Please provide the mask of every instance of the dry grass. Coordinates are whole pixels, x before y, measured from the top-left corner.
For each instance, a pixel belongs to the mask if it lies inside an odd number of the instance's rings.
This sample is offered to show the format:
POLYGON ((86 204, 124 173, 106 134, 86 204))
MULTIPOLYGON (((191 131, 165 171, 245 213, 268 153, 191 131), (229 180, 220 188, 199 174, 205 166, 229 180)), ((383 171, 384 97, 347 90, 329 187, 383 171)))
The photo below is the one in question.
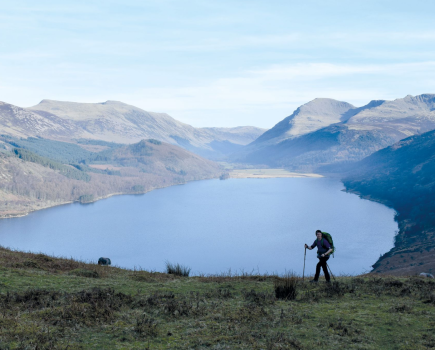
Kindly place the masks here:
POLYGON ((65 258, 61 258, 40 253, 22 252, 15 251, 4 247, 0 247, 0 265, 6 268, 23 269, 33 269, 40 270, 52 273, 63 273, 68 272, 75 275, 86 277, 91 277, 95 278, 102 277, 106 277, 115 274, 121 270, 115 267, 111 267, 101 266, 95 263, 85 262, 77 260, 65 258))
POLYGON ((391 348, 392 343, 398 349, 424 349, 435 347, 435 338, 430 331, 435 325, 435 281, 416 277, 402 278, 369 275, 354 277, 338 277, 334 283, 310 284, 291 274, 284 276, 227 273, 216 275, 185 278, 163 273, 140 270, 127 270, 48 256, 41 254, 23 253, 0 248, 1 277, 0 308, 0 349, 234 349, 385 349, 391 348), (277 287, 287 287, 287 291, 277 296, 277 287))
POLYGON ((166 273, 178 276, 187 277, 189 276, 191 270, 192 269, 186 266, 178 264, 180 263, 174 264, 173 264, 167 261, 166 264, 166 273))
POLYGON ((276 299, 294 300, 296 299, 298 292, 299 279, 294 273, 288 273, 281 278, 277 277, 274 282, 274 288, 276 299))

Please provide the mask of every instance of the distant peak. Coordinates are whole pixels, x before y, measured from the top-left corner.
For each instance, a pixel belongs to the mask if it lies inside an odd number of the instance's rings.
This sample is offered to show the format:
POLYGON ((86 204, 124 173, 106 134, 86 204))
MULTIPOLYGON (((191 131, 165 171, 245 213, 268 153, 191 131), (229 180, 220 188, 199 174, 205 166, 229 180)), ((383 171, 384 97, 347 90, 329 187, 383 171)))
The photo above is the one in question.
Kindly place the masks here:
POLYGON ((371 108, 379 106, 386 102, 386 100, 371 100, 368 104, 360 108, 371 108))
POLYGON ((42 99, 38 105, 45 104, 67 104, 65 103, 73 104, 77 104, 77 102, 67 101, 63 101, 48 99, 42 99))
POLYGON ((85 104, 103 104, 101 105, 110 104, 126 104, 120 101, 108 100, 104 102, 93 103, 91 102, 81 102, 67 101, 63 101, 48 99, 42 99, 39 104, 56 103, 66 103, 85 104))
POLYGON ((48 99, 44 99, 42 100, 41 100, 39 104, 43 104, 55 102, 56 101, 48 99))
MULTIPOLYGON (((417 96, 407 95, 404 99, 403 97, 403 101, 414 103, 422 103, 427 105, 434 106, 435 100, 435 94, 425 93, 426 94, 415 95, 417 96)), ((400 100, 402 99, 397 99, 400 100)))
POLYGON ((431 100, 435 98, 435 94, 431 93, 427 93, 423 94, 415 96, 415 98, 418 98, 424 100, 431 100))
POLYGON ((301 113, 312 113, 320 115, 325 114, 342 114, 351 109, 356 108, 350 103, 329 98, 317 98, 304 104, 297 108, 290 117, 290 118, 300 114, 301 113))
POLYGON ((353 107, 350 103, 343 101, 336 100, 331 98, 316 98, 312 100, 301 106, 319 105, 323 105, 327 104, 332 105, 342 105, 351 106, 353 107))
POLYGON ((329 98, 316 98, 306 103, 307 104, 323 103, 328 102, 339 102, 339 101, 329 98))
MULTIPOLYGON (((422 93, 424 94, 416 95, 414 96, 409 94, 404 97, 403 99, 421 99, 434 98, 435 96, 435 94, 431 93, 422 93)), ((397 99, 400 100, 400 99, 401 98, 397 99)))
POLYGON ((103 105, 112 104, 126 104, 120 101, 110 100, 108 100, 105 102, 98 103, 103 105))
POLYGON ((311 102, 314 101, 337 101, 337 100, 330 98, 326 98, 318 97, 320 98, 316 98, 311 101, 311 102))

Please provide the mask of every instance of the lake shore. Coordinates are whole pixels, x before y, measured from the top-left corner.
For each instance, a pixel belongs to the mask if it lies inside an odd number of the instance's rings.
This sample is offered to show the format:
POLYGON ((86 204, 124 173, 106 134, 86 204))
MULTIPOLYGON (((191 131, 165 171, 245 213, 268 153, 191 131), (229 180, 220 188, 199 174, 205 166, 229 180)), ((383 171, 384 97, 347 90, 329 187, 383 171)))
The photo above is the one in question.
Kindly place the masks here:
MULTIPOLYGON (((189 182, 182 186, 172 186, 143 195, 126 196, 122 195, 90 205, 58 205, 56 209, 35 212, 26 218, 0 221, 0 232, 8 232, 2 235, 3 245, 26 251, 53 253, 63 256, 72 256, 87 260, 96 259, 95 252, 102 251, 120 266, 131 268, 135 266, 147 266, 153 270, 160 270, 164 261, 168 259, 187 264, 202 273, 218 273, 229 269, 250 271, 254 269, 282 273, 290 267, 296 272, 303 274, 299 248, 313 236, 314 230, 320 227, 334 234, 334 241, 342 236, 347 237, 352 225, 362 227, 370 216, 370 228, 361 229, 362 233, 368 232, 364 237, 354 230, 355 238, 352 243, 358 246, 366 241, 373 241, 369 234, 376 231, 372 226, 384 232, 391 232, 391 237, 376 237, 377 247, 363 256, 352 257, 343 264, 331 265, 341 273, 355 274, 367 271, 380 255, 391 249, 391 240, 397 227, 393 220, 393 213, 381 213, 385 209, 377 208, 378 204, 360 200, 357 196, 344 194, 340 182, 326 178, 309 179, 299 178, 273 178, 266 180, 243 179, 228 181, 213 180, 189 182), (246 248, 242 257, 238 254, 240 244, 249 236, 253 238, 247 243, 243 243, 246 248), (174 246, 169 246, 164 242, 170 240, 183 236, 183 241, 174 246), (349 218, 348 223, 340 222, 343 216, 349 218), (288 249, 295 253, 288 257, 288 249), (85 247, 81 246, 84 241, 88 242, 85 247), (191 242, 206 242, 201 245, 191 242), (238 244, 227 244, 233 241, 238 244)), ((306 261, 315 260, 315 253, 306 261)))
POLYGON ((65 205, 75 203, 89 204, 105 199, 116 196, 127 195, 142 195, 150 192, 155 190, 173 186, 182 185, 189 182, 207 180, 214 179, 217 177, 211 177, 198 180, 192 180, 182 183, 170 183, 166 185, 153 187, 145 191, 139 192, 119 192, 109 193, 105 195, 93 198, 93 199, 87 202, 82 202, 78 200, 70 201, 72 200, 58 201, 48 201, 38 200, 31 198, 27 198, 22 196, 26 201, 26 206, 18 205, 8 209, 7 211, 0 209, 0 220, 5 219, 17 218, 26 216, 31 213, 37 211, 65 205))
POLYGON ((290 172, 284 169, 237 169, 229 171, 229 178, 259 178, 263 179, 270 178, 318 178, 325 177, 319 174, 309 173, 302 173, 290 172))

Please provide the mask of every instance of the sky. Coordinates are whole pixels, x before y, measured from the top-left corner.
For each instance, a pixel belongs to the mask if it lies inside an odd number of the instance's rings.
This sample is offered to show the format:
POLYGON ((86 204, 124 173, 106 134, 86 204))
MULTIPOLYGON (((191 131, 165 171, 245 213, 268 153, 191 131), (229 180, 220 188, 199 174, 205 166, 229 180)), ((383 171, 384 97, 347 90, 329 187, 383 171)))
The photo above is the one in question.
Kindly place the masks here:
POLYGON ((374 99, 393 99, 425 93, 435 93, 435 0, 394 1, 384 0, 321 1, 191 0, 150 0, 58 1, 0 0, 0 101, 24 107, 36 105, 43 99, 94 103, 115 100, 134 105, 148 111, 169 113, 174 118, 197 127, 230 127, 248 125, 269 128, 290 114, 299 106, 317 97, 332 98, 361 106, 374 99))

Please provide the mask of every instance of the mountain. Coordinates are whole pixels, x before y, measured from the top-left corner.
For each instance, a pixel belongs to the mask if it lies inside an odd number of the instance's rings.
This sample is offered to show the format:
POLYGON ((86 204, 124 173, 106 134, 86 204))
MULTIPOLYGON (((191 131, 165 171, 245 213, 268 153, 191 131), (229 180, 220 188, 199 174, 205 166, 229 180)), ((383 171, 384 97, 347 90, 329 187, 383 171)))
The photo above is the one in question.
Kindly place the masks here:
POLYGON ((350 126, 357 125, 374 125, 391 126, 392 124, 399 128, 399 131, 405 134, 423 132, 427 129, 432 129, 435 116, 435 94, 423 94, 418 96, 413 96, 409 95, 404 98, 391 101, 385 101, 376 108, 365 109, 354 116, 346 123, 350 126))
POLYGON ((326 165, 358 161, 378 150, 386 147, 406 137, 435 129, 435 111, 434 107, 435 95, 426 94, 418 96, 410 96, 392 101, 375 100, 364 106, 357 108, 343 102, 327 99, 316 99, 299 108, 290 116, 262 135, 256 140, 231 156, 233 161, 257 164, 264 164, 275 167, 284 167, 296 170, 317 170, 326 165))
POLYGON ((253 144, 259 144, 263 143, 274 144, 278 143, 286 139, 293 138, 309 133, 338 122, 345 121, 351 116, 351 111, 356 108, 348 103, 325 98, 318 98, 310 102, 301 106, 289 116, 277 124, 271 129, 262 134, 253 144))
POLYGON ((200 179, 219 175, 222 171, 218 164, 212 161, 203 158, 180 147, 172 145, 153 139, 148 139, 134 144, 124 145, 120 147, 114 147, 96 154, 96 156, 88 158, 85 164, 96 169, 103 169, 112 167, 117 169, 122 176, 137 175, 141 173, 163 176, 170 174, 172 176, 178 176, 182 182, 200 179))
POLYGON ((435 272, 435 138, 435 130, 420 135, 416 135, 405 139, 375 153, 359 162, 355 163, 343 180, 346 189, 369 199, 379 201, 393 207, 397 212, 396 219, 399 224, 399 232, 395 240, 395 247, 381 258, 374 266, 374 272, 402 274, 413 274, 421 272, 435 272))
POLYGON ((264 132, 264 129, 252 127, 222 128, 196 128, 176 120, 164 113, 148 112, 136 107, 115 101, 109 101, 102 103, 83 103, 43 100, 38 105, 28 108, 22 108, 5 103, 0 103, 0 133, 9 135, 25 137, 36 136, 66 141, 74 139, 94 139, 112 142, 125 143, 131 143, 138 142, 143 139, 155 139, 180 146, 205 157, 217 159, 251 142, 264 132))
MULTIPOLYGON (((0 101, 0 130, 1 134, 23 137, 32 136, 45 136, 50 135, 55 138, 66 138, 81 132, 80 128, 72 122, 58 117, 52 114, 48 114, 43 116, 26 109, 6 103, 0 101)), ((90 137, 90 134, 87 134, 83 137, 90 137)))

